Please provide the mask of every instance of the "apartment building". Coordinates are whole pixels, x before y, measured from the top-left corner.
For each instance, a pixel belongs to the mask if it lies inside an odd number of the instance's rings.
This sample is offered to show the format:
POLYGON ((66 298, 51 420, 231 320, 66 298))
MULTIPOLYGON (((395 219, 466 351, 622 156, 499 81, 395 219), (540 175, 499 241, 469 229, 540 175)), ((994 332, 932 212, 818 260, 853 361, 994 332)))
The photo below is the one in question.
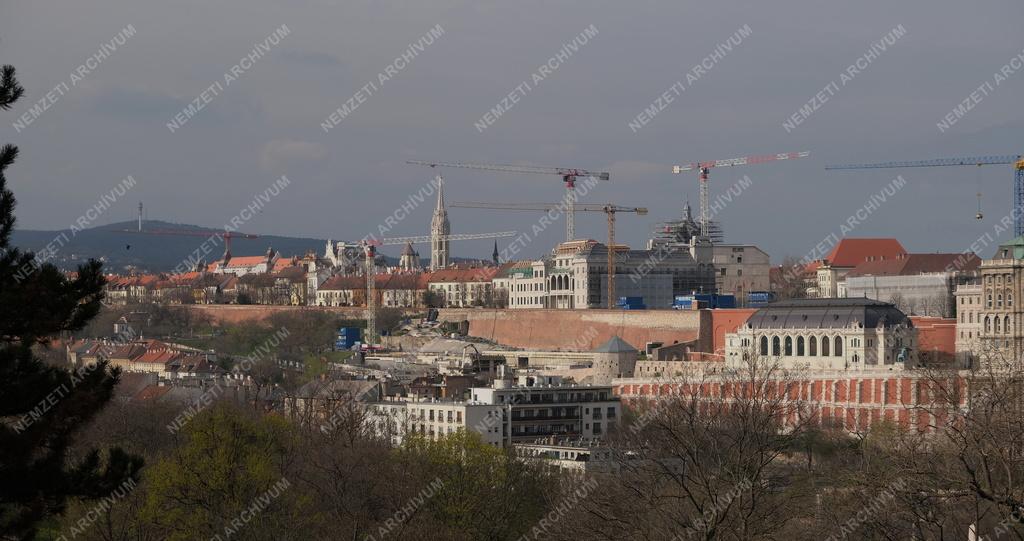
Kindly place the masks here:
POLYGON ((522 375, 513 380, 501 373, 491 387, 476 387, 471 390, 473 401, 500 407, 502 411, 501 424, 505 445, 521 442, 530 442, 547 437, 572 438, 582 440, 593 440, 603 438, 621 418, 621 403, 613 393, 611 385, 583 385, 567 384, 558 376, 522 375))

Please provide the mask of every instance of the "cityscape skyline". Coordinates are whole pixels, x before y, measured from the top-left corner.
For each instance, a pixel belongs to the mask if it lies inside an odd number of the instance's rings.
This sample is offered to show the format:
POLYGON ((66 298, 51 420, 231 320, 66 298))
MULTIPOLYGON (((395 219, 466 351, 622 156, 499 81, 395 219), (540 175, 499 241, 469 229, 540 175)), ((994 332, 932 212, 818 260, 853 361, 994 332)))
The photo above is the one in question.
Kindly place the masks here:
MULTIPOLYGON (((1001 81, 992 77, 1023 53, 1013 36, 1015 2, 988 4, 950 21, 937 9, 885 5, 879 4, 811 10, 795 5, 737 10, 695 6, 546 6, 541 20, 509 7, 459 8, 459 3, 404 8, 316 5, 337 19, 256 3, 240 25, 236 5, 205 6, 203 18, 111 0, 102 6, 73 6, 60 28, 66 47, 46 47, 29 29, 49 14, 49 2, 9 6, 0 27, 7 60, 19 66, 26 93, 0 134, 23 149, 12 183, 20 202, 19 228, 63 228, 128 174, 139 183, 95 223, 129 220, 139 199, 146 202, 151 218, 218 227, 282 174, 296 182, 245 225, 254 233, 360 239, 432 178, 431 172, 403 164, 406 159, 444 159, 590 168, 611 171, 613 180, 596 187, 585 201, 646 206, 650 216, 620 223, 620 241, 640 247, 655 223, 679 217, 685 200, 697 203, 697 175, 672 176, 672 163, 810 149, 810 159, 712 176, 712 198, 748 174, 753 186, 721 210, 726 241, 758 244, 776 260, 806 253, 896 176, 894 171, 824 172, 825 164, 1017 153, 1024 117, 1011 106, 1023 83, 1015 68, 1001 81), (832 33, 809 49, 798 44, 813 37, 808 21, 828 21, 832 33), (387 24, 387 38, 374 39, 360 23, 387 24), (943 119, 966 99, 977 101, 951 124, 943 119), (53 98, 36 117, 29 111, 54 90, 53 98), (695 17, 703 22, 681 31, 677 22, 695 17), (207 36, 201 45, 179 39, 185 34, 207 36), (901 25, 905 31, 888 46, 884 39, 901 25), (804 221, 823 224, 829 231, 803 228, 804 221), (519 36, 526 31, 543 37, 525 42, 519 36), (107 55, 98 62, 87 61, 105 48, 107 55), (708 57, 711 69, 693 71, 708 57), (232 21, 229 33, 213 25, 232 21), (546 73, 538 67, 559 56, 546 73), (117 43, 129 24, 134 32, 117 43)), ((909 188, 874 212, 851 236, 897 236, 916 251, 964 251, 1009 212, 1011 168, 903 170, 909 188), (985 220, 974 219, 979 191, 985 220)), ((451 170, 445 173, 450 200, 557 201, 564 191, 556 180, 451 170)), ((530 228, 536 216, 459 208, 450 217, 455 234, 530 228)), ((393 231, 400 236, 428 233, 430 206, 416 208, 393 231)), ((561 228, 549 228, 523 253, 537 258, 559 239, 561 228)), ((603 238, 601 216, 578 216, 580 237, 603 238)), ((453 256, 490 252, 489 240, 458 245, 453 256)))

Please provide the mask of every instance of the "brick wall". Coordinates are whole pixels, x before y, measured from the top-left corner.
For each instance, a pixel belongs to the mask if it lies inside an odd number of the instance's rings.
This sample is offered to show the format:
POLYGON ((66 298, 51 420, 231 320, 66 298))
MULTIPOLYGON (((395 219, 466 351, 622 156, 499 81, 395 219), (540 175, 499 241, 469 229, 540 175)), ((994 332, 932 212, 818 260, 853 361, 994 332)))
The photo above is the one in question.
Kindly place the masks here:
POLYGON ((208 315, 215 324, 236 324, 246 322, 257 322, 265 320, 273 314, 281 313, 324 312, 334 314, 344 318, 360 319, 365 317, 365 309, 358 307, 334 307, 300 306, 254 305, 226 305, 211 304, 207 305, 181 305, 180 308, 208 315))
POLYGON ((639 350, 648 342, 662 342, 668 344, 698 339, 699 349, 706 351, 711 345, 711 317, 708 311, 645 310, 637 311, 589 309, 585 310, 555 310, 547 309, 525 310, 463 309, 441 309, 440 320, 456 322, 469 320, 469 335, 496 341, 501 344, 528 349, 546 349, 576 351, 590 351, 616 334, 639 350))
MULTIPOLYGON (((942 426, 945 416, 924 410, 933 400, 932 386, 936 384, 920 374, 887 375, 837 374, 832 377, 813 375, 789 383, 789 399, 806 401, 818 422, 837 425, 851 432, 867 430, 873 423, 883 419, 896 423, 903 428, 928 431, 930 426, 942 426)), ((695 392, 710 399, 719 400, 723 398, 722 384, 711 381, 698 386, 684 382, 667 382, 634 379, 630 380, 616 380, 614 393, 628 403, 637 404, 682 394, 688 396, 695 392)), ((965 381, 958 376, 945 383, 961 389, 965 381)), ((780 382, 779 393, 788 384, 780 382)), ((727 383, 725 397, 731 392, 727 383)))

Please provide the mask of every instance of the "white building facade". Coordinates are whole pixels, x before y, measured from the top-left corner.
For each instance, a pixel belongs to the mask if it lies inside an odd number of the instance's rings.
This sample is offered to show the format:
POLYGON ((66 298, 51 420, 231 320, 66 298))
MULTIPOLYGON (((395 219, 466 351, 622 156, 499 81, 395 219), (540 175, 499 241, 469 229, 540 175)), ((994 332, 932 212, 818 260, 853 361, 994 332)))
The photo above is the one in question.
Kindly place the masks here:
POLYGON ((917 366, 917 331, 907 316, 890 304, 868 299, 801 299, 776 302, 758 310, 734 333, 726 334, 726 364, 741 368, 752 355, 768 361, 777 360, 780 366, 791 369, 864 371, 892 371, 917 366))

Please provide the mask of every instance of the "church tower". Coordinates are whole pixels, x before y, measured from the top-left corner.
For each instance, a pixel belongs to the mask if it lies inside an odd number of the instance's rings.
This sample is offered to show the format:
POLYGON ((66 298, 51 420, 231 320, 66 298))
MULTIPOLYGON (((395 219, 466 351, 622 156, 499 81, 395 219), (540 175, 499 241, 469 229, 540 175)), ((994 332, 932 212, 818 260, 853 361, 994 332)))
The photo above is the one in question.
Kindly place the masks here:
POLYGON ((419 270, 420 265, 419 254, 414 249, 411 243, 406 243, 401 253, 399 266, 401 271, 408 272, 419 270))
POLYGON ((450 225, 444 204, 443 183, 443 178, 439 175, 436 177, 438 189, 438 193, 437 204, 433 216, 431 226, 431 251, 430 270, 434 271, 448 266, 450 253, 449 246, 450 225))

